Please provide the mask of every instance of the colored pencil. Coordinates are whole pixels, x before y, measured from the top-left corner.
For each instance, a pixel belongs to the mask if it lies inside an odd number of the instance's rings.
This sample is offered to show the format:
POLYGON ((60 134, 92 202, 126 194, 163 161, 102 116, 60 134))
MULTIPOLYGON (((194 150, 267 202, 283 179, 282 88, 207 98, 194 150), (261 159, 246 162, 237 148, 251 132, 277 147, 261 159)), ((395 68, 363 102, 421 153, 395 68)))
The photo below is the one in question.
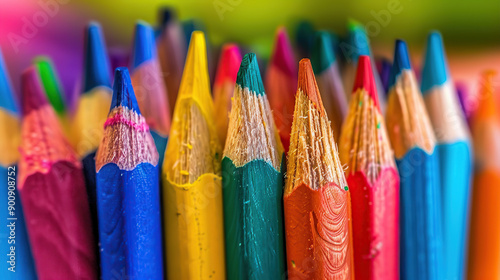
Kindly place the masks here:
MULTIPOLYGON (((96 174, 95 157, 97 148, 103 136, 103 127, 107 117, 111 103, 112 92, 109 72, 110 68, 105 44, 100 25, 95 22, 90 22, 85 30, 84 41, 84 52, 83 61, 84 63, 82 88, 80 90, 80 95, 76 102, 76 108, 72 120, 72 126, 73 145, 82 163, 92 219, 95 239, 99 240, 98 230, 96 192, 96 174)), ((99 246, 95 246, 96 250, 99 246)))
POLYGON ((469 124, 470 118, 474 110, 473 106, 471 104, 471 100, 474 99, 470 97, 471 94, 468 89, 467 85, 464 82, 458 81, 455 82, 456 93, 459 101, 460 107, 465 117, 468 124, 469 124))
POLYGON ((498 77, 496 72, 488 71, 483 74, 478 102, 478 107, 471 119, 471 124, 475 155, 475 171, 473 185, 470 240, 468 263, 468 279, 499 279, 500 271, 500 188, 500 148, 498 138, 500 134, 500 107, 497 102, 499 97, 495 82, 498 77))
POLYGON ((316 33, 315 41, 311 55, 311 61, 317 81, 319 90, 320 90, 323 103, 328 117, 331 122, 335 141, 338 142, 341 130, 342 123, 347 113, 348 106, 341 79, 339 69, 334 51, 332 47, 332 42, 330 34, 326 31, 320 31, 316 33))
POLYGON ((49 102, 52 106, 57 114, 60 118, 64 118, 67 110, 64 98, 64 93, 57 73, 53 63, 49 57, 40 56, 35 58, 33 62, 37 69, 41 80, 44 91, 47 96, 49 102))
POLYGON ((96 154, 97 188, 97 197, 101 259, 102 280, 121 278, 138 279, 163 279, 162 237, 158 162, 159 156, 145 119, 141 114, 132 86, 127 68, 116 68, 110 112, 104 126, 104 135, 96 154))
POLYGON ((292 47, 289 40, 285 27, 279 27, 276 33, 272 56, 266 72, 265 83, 268 97, 276 125, 280 135, 281 140, 286 152, 288 151, 290 141, 290 137, 295 101, 294 97, 297 81, 297 69, 292 47))
POLYGON ((287 174, 284 191, 284 205, 287 261, 288 275, 289 279, 354 279, 353 252, 352 238, 350 193, 338 155, 329 121, 322 103, 311 65, 308 59, 301 59, 299 67, 299 75, 291 139, 290 151, 288 157, 287 174))
POLYGON ((370 42, 367 34, 362 24, 354 20, 349 20, 348 25, 348 42, 342 42, 339 47, 341 52, 346 62, 342 70, 345 91, 348 102, 351 98, 349 90, 353 84, 355 78, 358 59, 359 55, 366 55, 370 56, 375 81, 380 105, 382 112, 385 112, 385 108, 386 100, 384 92, 385 92, 378 72, 376 68, 375 61, 370 46, 370 42))
POLYGON ((234 44, 225 44, 222 48, 217 70, 213 91, 214 107, 219 117, 215 118, 215 123, 219 139, 221 142, 221 146, 224 147, 227 133, 229 118, 229 113, 231 109, 231 98, 232 98, 239 66, 242 60, 239 48, 234 44))
POLYGON ((472 160, 470 148, 469 131, 457 97, 455 88, 450 76, 446 60, 446 56, 442 42, 441 35, 437 32, 432 32, 428 38, 424 65, 422 75, 421 89, 424 99, 437 140, 437 150, 439 157, 439 165, 441 184, 442 211, 446 273, 445 279, 463 279, 465 275, 465 260, 467 244, 467 235, 469 208, 469 198, 471 179, 472 160))
POLYGON ((33 67, 29 67, 22 75, 22 110, 23 114, 22 131, 21 158, 19 164, 19 191, 23 207, 31 246, 39 279, 97 279, 97 268, 92 231, 92 226, 84 178, 81 165, 70 145, 64 137, 53 110, 47 100, 37 70, 33 67))
POLYGON ((439 280, 444 278, 445 266, 443 247, 440 190, 439 179, 439 161, 436 149, 436 141, 429 117, 426 110, 422 96, 418 89, 415 76, 410 64, 406 43, 397 39, 390 82, 386 120, 388 133, 395 155, 400 177, 400 274, 402 279, 434 279, 439 280))
POLYGON ((388 58, 382 57, 377 62, 377 68, 384 90, 384 94, 387 95, 389 89, 390 73, 392 66, 392 64, 388 58))
POLYGON ((37 279, 34 263, 28 238, 22 206, 18 192, 18 188, 17 179, 18 169, 16 165, 19 158, 19 154, 18 149, 20 141, 20 132, 19 110, 17 103, 14 97, 14 93, 3 57, 0 49, 0 151, 0 182, 3 191, 0 195, 0 203, 4 206, 0 212, 0 218, 7 224, 0 229, 0 250, 2 253, 0 260, 3 265, 0 275, 0 279, 37 279))
POLYGON ((295 32, 295 44, 297 47, 298 53, 300 57, 310 57, 313 48, 315 37, 314 35, 316 31, 312 23, 306 20, 302 20, 297 24, 295 32))
POLYGON ((169 112, 173 112, 179 88, 186 52, 186 43, 182 27, 178 21, 177 16, 174 10, 170 8, 164 8, 160 10, 161 24, 157 40, 158 56, 162 70, 162 74, 168 93, 169 112))
POLYGON ((356 279, 399 279, 399 177, 390 145, 383 117, 379 107, 375 84, 369 56, 360 56, 358 60, 358 68, 348 112, 341 134, 339 146, 340 161, 348 166, 346 173, 348 185, 351 193, 353 228, 354 262, 356 279))
POLYGON ((282 198, 284 158, 282 145, 275 127, 269 103, 266 96, 255 54, 251 53, 244 56, 237 77, 233 100, 227 139, 222 162, 225 231, 227 275, 228 279, 282 279, 285 274, 285 260, 284 247, 282 198))
POLYGON ((156 46, 154 39, 154 32, 150 25, 140 20, 135 26, 134 45, 133 49, 131 73, 132 83, 136 94, 139 107, 149 126, 159 154, 160 171, 162 164, 170 127, 170 115, 167 92, 161 73, 161 68, 158 60, 158 56, 156 46))
POLYGON ((167 279, 225 279, 223 218, 222 207, 221 172, 221 150, 215 126, 213 102, 210 92, 207 66, 205 36, 201 31, 195 31, 192 35, 173 117, 172 125, 163 168, 163 192, 167 261, 167 279))

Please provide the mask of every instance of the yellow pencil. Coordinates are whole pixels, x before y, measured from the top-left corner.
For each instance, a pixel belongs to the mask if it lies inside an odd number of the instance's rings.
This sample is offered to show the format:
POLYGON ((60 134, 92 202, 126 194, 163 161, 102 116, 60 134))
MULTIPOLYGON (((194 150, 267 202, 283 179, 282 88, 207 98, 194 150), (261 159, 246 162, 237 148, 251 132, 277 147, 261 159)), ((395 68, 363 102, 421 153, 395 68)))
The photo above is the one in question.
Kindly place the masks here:
POLYGON ((176 104, 163 166, 164 212, 166 239, 166 247, 167 279, 225 279, 224 245, 221 179, 221 148, 217 136, 215 125, 213 104, 210 92, 206 53, 205 37, 202 31, 194 31, 192 35, 176 104))

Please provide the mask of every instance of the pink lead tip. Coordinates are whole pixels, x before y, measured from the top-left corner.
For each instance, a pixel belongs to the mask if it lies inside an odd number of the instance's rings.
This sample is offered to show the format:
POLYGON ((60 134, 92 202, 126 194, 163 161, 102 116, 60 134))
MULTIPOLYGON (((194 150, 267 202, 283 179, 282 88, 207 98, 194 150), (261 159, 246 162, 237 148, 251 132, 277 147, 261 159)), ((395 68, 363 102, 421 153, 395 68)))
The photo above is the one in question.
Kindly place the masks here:
POLYGON ((236 44, 225 44, 222 48, 221 55, 218 64, 218 68, 216 76, 215 83, 219 85, 223 83, 227 80, 235 83, 237 75, 242 59, 240 51, 236 44))
POLYGON ((355 93, 358 89, 362 88, 366 90, 368 94, 373 100, 377 108, 380 110, 380 106, 379 104, 375 81, 371 66, 370 57, 365 55, 361 55, 358 60, 358 64, 356 76, 353 88, 353 93, 355 93))
POLYGON ((280 69, 286 74, 290 76, 297 76, 297 70, 294 56, 292 47, 288 36, 285 27, 279 27, 276 34, 276 38, 273 52, 271 60, 271 65, 274 65, 280 69))
POLYGON ((21 83, 22 87, 21 94, 22 112, 24 116, 29 114, 33 110, 35 110, 49 103, 46 98, 46 97, 38 72, 34 66, 29 66, 23 73, 21 77, 21 83))

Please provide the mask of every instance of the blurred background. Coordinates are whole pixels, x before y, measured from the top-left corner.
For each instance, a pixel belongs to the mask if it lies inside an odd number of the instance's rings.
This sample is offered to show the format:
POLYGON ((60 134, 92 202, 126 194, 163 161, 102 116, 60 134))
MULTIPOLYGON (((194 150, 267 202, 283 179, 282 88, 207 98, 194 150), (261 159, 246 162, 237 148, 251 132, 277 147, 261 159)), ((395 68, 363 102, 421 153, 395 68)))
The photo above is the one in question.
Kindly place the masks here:
POLYGON ((167 6, 174 8, 180 20, 197 26, 205 31, 215 53, 222 43, 232 41, 244 45, 245 49, 256 52, 260 60, 265 61, 270 53, 276 28, 285 24, 292 40, 294 40, 297 23, 304 19, 310 21, 316 29, 329 29, 341 38, 347 34, 346 23, 349 18, 355 19, 364 25, 368 32, 375 55, 392 59, 394 39, 403 38, 408 42, 413 64, 418 70, 427 33, 434 28, 442 32, 453 78, 468 85, 471 91, 476 86, 479 75, 485 69, 500 69, 500 1, 490 0, 467 1, 463 0, 427 0, 423 1, 407 0, 314 1, 282 0, 209 0, 205 1, 133 0, 0 0, 0 44, 15 87, 19 90, 19 75, 37 55, 48 55, 53 59, 66 93, 74 91, 81 74, 83 55, 83 29, 90 19, 101 23, 110 52, 127 54, 132 45, 133 28, 136 20, 141 19, 155 26, 159 20, 159 8, 167 6))

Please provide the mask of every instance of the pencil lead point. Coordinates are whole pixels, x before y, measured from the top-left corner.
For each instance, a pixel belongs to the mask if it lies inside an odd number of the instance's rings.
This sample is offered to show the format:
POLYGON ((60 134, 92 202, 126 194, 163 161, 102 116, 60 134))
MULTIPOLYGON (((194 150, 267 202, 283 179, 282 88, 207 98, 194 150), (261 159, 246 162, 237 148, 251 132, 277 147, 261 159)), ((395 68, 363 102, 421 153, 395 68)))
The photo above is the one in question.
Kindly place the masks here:
POLYGON ((325 114, 325 110, 323 105, 318 87, 316 81, 311 64, 310 60, 304 57, 299 63, 298 86, 298 90, 302 91, 313 103, 317 110, 323 115, 325 114))
POLYGON ((426 92, 430 89, 435 86, 444 84, 448 79, 448 68, 446 58, 441 35, 438 31, 433 31, 428 35, 424 66, 423 66, 421 87, 422 93, 426 92))
POLYGON ((358 60, 358 64, 356 76, 353 88, 353 94, 359 89, 364 89, 372 99, 376 107, 380 110, 377 93, 376 86, 369 56, 361 55, 358 60))
POLYGON ((100 25, 96 22, 90 22, 87 27, 85 33, 85 43, 84 66, 84 70, 83 93, 88 92, 94 88, 100 86, 111 87, 109 72, 109 61, 106 50, 105 43, 100 25))
POLYGON ((320 31, 316 32, 314 44, 313 49, 311 53, 311 61, 313 68, 314 72, 318 74, 324 71, 334 63, 336 59, 334 52, 332 48, 332 43, 331 36, 328 31, 320 31))
POLYGON ((120 106, 127 107, 127 108, 135 111, 140 115, 140 111, 135 95, 132 85, 128 69, 125 67, 120 67, 115 70, 113 89, 113 93, 111 105, 110 110, 120 106))
POLYGON ((135 28, 134 42, 133 53, 133 65, 132 70, 135 70, 139 65, 156 57, 157 55, 156 45, 154 37, 154 32, 151 26, 147 23, 143 21, 138 21, 135 28))
POLYGON ((238 72, 237 77, 236 83, 243 88, 248 88, 251 92, 255 92, 258 95, 265 95, 265 92, 256 56, 254 53, 247 53, 243 58, 238 72))
POLYGON ((35 66, 29 66, 23 73, 21 77, 22 88, 21 93, 22 112, 24 116, 28 115, 30 112, 48 104, 48 103, 40 77, 38 72, 35 66))
POLYGON ((397 41, 396 39, 394 58, 393 64, 391 68, 390 76, 389 81, 389 90, 396 82, 397 77, 401 74, 403 70, 411 70, 411 66, 407 47, 406 42, 398 39, 397 41))

